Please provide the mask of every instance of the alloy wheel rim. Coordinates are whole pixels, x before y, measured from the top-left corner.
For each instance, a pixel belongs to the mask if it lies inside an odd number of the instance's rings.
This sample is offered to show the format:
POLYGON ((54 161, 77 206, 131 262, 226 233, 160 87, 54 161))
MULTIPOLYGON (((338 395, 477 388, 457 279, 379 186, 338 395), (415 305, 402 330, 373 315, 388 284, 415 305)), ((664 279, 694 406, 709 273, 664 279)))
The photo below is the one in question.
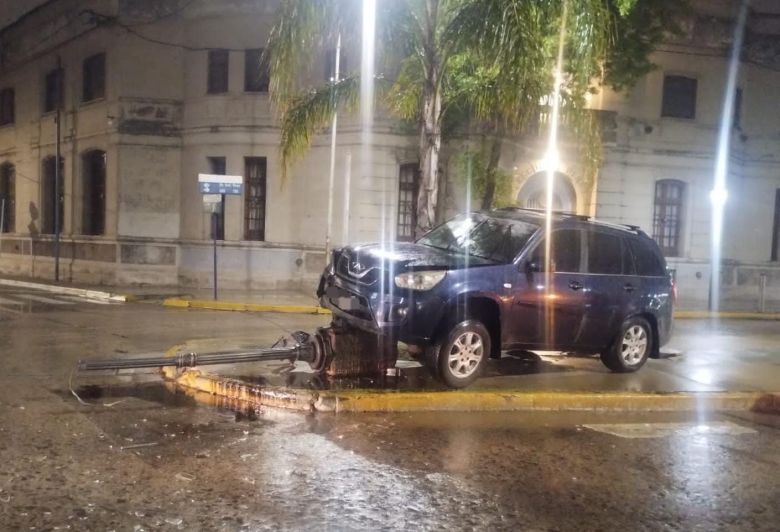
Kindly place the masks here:
POLYGON ((484 354, 484 346, 480 335, 472 332, 465 332, 459 336, 453 344, 448 355, 448 366, 452 374, 459 378, 466 378, 473 374, 476 370, 484 354))
POLYGON ((626 330, 623 337, 621 345, 621 356, 625 363, 630 366, 638 364, 643 358, 646 352, 648 344, 648 337, 644 328, 638 325, 633 325, 626 330))

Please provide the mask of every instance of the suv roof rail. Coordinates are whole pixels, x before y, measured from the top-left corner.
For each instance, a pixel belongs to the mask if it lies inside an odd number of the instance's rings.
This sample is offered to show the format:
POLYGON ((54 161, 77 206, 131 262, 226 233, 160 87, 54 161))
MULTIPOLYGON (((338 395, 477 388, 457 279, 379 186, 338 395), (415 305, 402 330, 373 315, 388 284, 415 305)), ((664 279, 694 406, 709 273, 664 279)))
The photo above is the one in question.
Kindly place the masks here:
MULTIPOLYGON (((559 216, 569 217, 578 219, 583 220, 591 220, 591 217, 588 215, 584 215, 566 211, 557 210, 553 210, 552 214, 559 216)), ((514 207, 505 207, 494 210, 501 211, 521 211, 532 212, 538 214, 545 214, 547 210, 543 209, 534 208, 514 207)))

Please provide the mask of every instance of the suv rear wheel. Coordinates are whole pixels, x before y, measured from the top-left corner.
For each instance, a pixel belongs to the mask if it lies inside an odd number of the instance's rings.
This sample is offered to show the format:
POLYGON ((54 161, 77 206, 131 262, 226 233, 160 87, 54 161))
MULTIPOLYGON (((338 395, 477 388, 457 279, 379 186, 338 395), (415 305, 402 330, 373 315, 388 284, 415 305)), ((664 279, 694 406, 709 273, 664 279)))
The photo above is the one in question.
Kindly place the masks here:
POLYGON ((646 319, 635 317, 627 320, 623 323, 618 334, 610 346, 601 353, 601 360, 606 367, 615 372, 632 372, 641 368, 646 361, 651 351, 654 339, 652 329, 646 319))
POLYGON ((481 374, 491 351, 490 334, 486 327, 478 320, 469 319, 456 324, 450 330, 443 342, 434 346, 432 350, 433 359, 430 364, 441 380, 448 386, 452 388, 463 388, 474 382, 481 374))

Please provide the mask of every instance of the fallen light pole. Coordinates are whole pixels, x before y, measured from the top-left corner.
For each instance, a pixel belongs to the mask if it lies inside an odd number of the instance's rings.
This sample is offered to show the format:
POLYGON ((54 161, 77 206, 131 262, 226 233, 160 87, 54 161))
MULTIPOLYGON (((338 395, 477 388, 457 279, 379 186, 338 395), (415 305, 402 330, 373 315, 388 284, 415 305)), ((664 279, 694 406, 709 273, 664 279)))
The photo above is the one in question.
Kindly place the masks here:
POLYGON ((271 347, 201 353, 186 351, 170 356, 163 355, 150 357, 92 360, 80 360, 76 368, 79 372, 109 370, 119 370, 168 367, 187 368, 198 366, 228 364, 276 360, 283 360, 307 362, 315 372, 325 373, 333 377, 347 377, 377 375, 385 375, 388 368, 394 368, 398 356, 397 343, 371 333, 333 323, 330 327, 319 327, 313 335, 299 330, 280 340, 271 347))
POLYGON ((197 366, 226 364, 274 360, 305 361, 317 372, 325 369, 332 357, 331 339, 327 329, 321 328, 313 335, 300 331, 292 333, 291 338, 283 340, 279 346, 249 350, 202 353, 189 352, 179 353, 173 356, 94 360, 80 360, 76 368, 80 371, 91 371, 167 367, 187 368, 197 366))

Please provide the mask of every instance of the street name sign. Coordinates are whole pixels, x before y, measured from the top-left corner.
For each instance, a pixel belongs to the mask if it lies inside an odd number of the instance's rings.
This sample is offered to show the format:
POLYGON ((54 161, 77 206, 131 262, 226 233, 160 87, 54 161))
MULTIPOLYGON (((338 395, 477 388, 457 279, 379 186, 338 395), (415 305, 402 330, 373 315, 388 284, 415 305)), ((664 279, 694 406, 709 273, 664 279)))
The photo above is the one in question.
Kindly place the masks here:
POLYGON ((198 174, 199 187, 202 194, 215 194, 238 195, 242 194, 243 176, 222 175, 208 174, 198 174))

